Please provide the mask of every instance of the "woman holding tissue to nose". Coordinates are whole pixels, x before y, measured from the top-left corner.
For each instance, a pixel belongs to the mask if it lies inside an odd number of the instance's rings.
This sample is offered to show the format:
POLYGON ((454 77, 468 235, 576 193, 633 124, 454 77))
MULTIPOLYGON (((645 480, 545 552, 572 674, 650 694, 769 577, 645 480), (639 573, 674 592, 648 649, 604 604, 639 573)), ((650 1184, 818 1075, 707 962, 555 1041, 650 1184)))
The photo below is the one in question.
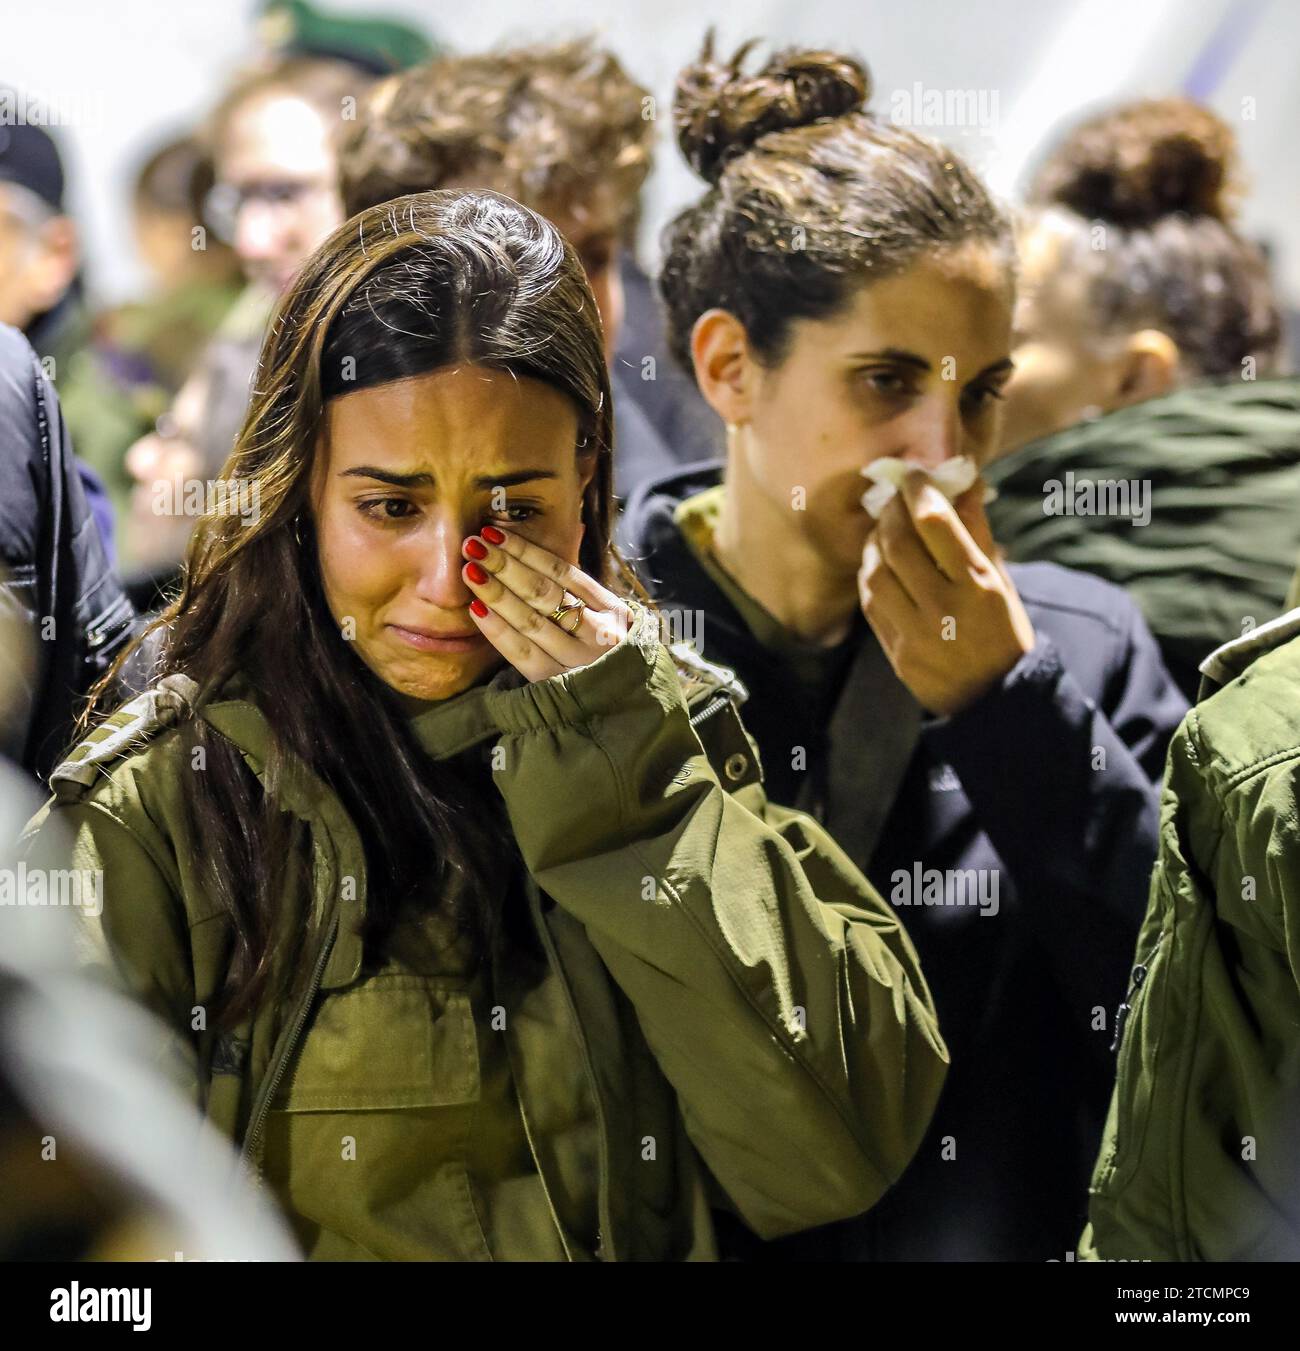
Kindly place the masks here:
MULTIPOLYGON (((1000 392, 1009 376, 1014 274, 1011 230, 975 175, 945 147, 865 112, 870 78, 857 60, 822 51, 779 52, 755 75, 744 70, 750 43, 728 63, 714 60, 711 43, 679 80, 675 114, 682 152, 711 187, 668 228, 661 285, 674 349, 728 429, 726 464, 700 466, 651 485, 630 504, 625 529, 635 563, 668 614, 749 687, 746 714, 773 798, 814 813, 895 907, 920 951, 954 1061, 933 1125, 905 1176, 874 1210, 854 1221, 776 1246, 776 1255, 894 1259, 1061 1259, 1075 1245, 1114 1070, 1109 1050, 1156 848, 1156 781, 1168 740, 1185 709, 1134 606, 1118 589, 1050 565, 1005 566, 989 533, 978 470, 997 446, 1000 392)), ((751 1257, 773 1257, 737 1229, 731 1240, 751 1257)))

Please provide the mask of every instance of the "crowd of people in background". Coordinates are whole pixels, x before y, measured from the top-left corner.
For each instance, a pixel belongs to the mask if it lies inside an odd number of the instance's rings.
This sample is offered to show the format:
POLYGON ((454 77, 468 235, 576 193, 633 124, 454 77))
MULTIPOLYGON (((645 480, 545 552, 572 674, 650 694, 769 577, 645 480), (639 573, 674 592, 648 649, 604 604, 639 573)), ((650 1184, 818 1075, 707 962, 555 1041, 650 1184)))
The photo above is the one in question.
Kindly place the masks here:
MULTIPOLYGON (((596 38, 455 54, 411 28, 272 3, 276 37, 230 79, 203 122, 157 147, 138 170, 126 229, 150 274, 146 299, 96 311, 56 138, 39 125, 0 126, 0 618, 15 656, 0 674, 0 748, 32 792, 0 863, 101 878, 67 942, 0 957, 0 1040, 60 962, 109 977, 105 1026, 145 1005, 170 1050, 177 1119, 208 1118, 193 1177, 131 1154, 129 1102, 77 1138, 61 1186, 32 1188, 0 1232, 5 1255, 149 1255, 131 1215, 165 1210, 198 1243, 314 1258, 871 1260, 1280 1259, 1300 1256, 1300 609, 1300 394, 1266 252, 1238 223, 1245 181, 1232 128, 1206 106, 1173 94, 1093 110, 1043 151, 1022 202, 1000 203, 955 150, 873 111, 869 68, 845 50, 701 51, 677 75, 676 144, 703 189, 667 226, 653 277, 635 244, 655 148, 648 90, 596 38), (268 1185, 271 1207, 228 1214, 213 1183, 227 1143, 268 1185)), ((37 1151, 40 1123, 67 1113, 30 1044, 0 1083, 6 1129, 37 1151)), ((141 1031, 102 1051, 138 1071, 141 1031)))

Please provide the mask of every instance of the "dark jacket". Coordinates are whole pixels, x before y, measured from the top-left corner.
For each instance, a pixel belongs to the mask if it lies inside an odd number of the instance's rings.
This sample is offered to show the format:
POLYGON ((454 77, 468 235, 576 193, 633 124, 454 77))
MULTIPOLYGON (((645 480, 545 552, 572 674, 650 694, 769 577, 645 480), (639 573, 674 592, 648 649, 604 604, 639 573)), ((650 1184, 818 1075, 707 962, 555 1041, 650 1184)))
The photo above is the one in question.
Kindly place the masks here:
POLYGON ((650 489, 628 508, 628 534, 640 542, 633 562, 676 624, 694 626, 707 659, 733 667, 749 689, 746 724, 759 746, 771 798, 813 813, 899 910, 921 958, 953 1060, 947 1085, 919 1156, 891 1193, 865 1218, 780 1245, 780 1255, 900 1259, 1059 1259, 1074 1248, 1113 1076, 1111 1015, 1123 996, 1156 848, 1158 781, 1167 744, 1185 709, 1136 607, 1118 588, 1047 564, 1011 569, 1039 641, 995 689, 957 717, 926 719, 889 668, 864 621, 839 651, 839 675, 814 699, 788 663, 760 643, 685 540, 672 515, 677 503, 718 481, 717 466, 699 466, 650 489), (903 752, 873 848, 861 838, 910 706, 917 723, 915 742, 903 752), (967 882, 997 878, 997 907, 959 903, 967 882), (943 872, 942 892, 913 889, 918 867, 943 872))
POLYGON ((668 352, 662 310, 652 282, 627 250, 619 260, 624 299, 624 316, 611 369, 615 423, 615 492, 620 501, 626 501, 636 489, 684 465, 721 453, 717 418, 705 403, 694 381, 684 374, 668 352))
POLYGON ((138 398, 131 388, 128 374, 113 363, 100 341, 79 281, 48 311, 34 319, 23 332, 58 393, 63 418, 70 431, 88 501, 104 539, 107 559, 116 567, 115 520, 127 511, 134 483, 125 466, 125 455, 134 441, 147 432, 166 405, 157 398, 138 398))
POLYGON ((107 668, 130 637, 135 614, 106 558, 102 538, 90 510, 57 399, 29 344, 16 330, 0 326, 0 612, 30 630, 31 668, 8 642, 0 659, 14 666, 11 706, 0 711, 0 750, 42 779, 71 742, 77 701, 107 668))
POLYGON ((1300 378, 1279 379, 1192 388, 1130 407, 1039 440, 989 467, 985 476, 1000 493, 987 509, 994 535, 1014 562, 1047 561, 1086 571, 1124 588, 1140 605, 1171 672, 1189 701, 1197 696, 1199 663, 1213 650, 1281 612, 1300 546, 1300 378), (1132 512, 1134 493, 1100 492, 1092 484, 1138 484, 1144 511, 1132 512), (1062 514, 1055 507, 1090 507, 1088 514, 1062 514))

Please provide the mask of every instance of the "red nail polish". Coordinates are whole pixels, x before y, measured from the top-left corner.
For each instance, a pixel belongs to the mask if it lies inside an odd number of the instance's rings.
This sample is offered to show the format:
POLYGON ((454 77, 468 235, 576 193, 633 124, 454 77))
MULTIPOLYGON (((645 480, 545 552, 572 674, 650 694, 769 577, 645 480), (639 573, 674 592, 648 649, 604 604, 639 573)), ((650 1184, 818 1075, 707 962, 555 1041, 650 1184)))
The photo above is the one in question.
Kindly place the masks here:
POLYGON ((472 562, 466 565, 466 574, 471 582, 477 585, 485 585, 489 578, 488 573, 477 563, 472 562))
POLYGON ((478 539, 471 537, 465 541, 465 551, 471 558, 480 560, 487 557, 487 547, 478 539))
POLYGON ((489 612, 488 607, 480 600, 476 598, 470 603, 469 608, 477 617, 482 618, 486 617, 489 612))
POLYGON ((503 532, 491 526, 483 526, 479 532, 482 538, 494 545, 500 545, 504 543, 506 537, 503 532))

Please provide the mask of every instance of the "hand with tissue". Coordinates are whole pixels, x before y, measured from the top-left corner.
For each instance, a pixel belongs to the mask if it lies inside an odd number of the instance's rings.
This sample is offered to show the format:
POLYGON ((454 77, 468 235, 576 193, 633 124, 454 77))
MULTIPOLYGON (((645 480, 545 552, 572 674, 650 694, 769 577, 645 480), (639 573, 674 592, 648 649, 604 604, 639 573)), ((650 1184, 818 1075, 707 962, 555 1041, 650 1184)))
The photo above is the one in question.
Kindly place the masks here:
POLYGON ((973 461, 965 456, 945 461, 932 474, 898 460, 878 459, 862 471, 875 485, 864 495, 863 505, 878 521, 865 545, 858 583, 861 607, 899 678, 928 712, 952 715, 970 706, 1007 674, 1036 641, 1034 631, 1016 588, 998 556, 984 510, 985 490, 973 461))
MULTIPOLYGON (((874 485, 862 495, 861 503, 873 519, 879 519, 884 509, 902 487, 903 480, 913 466, 901 458, 882 456, 869 463, 861 472, 874 485)), ((956 456, 943 461, 929 475, 930 479, 944 494, 950 502, 964 494, 974 485, 980 470, 969 456, 956 456)), ((996 493, 990 486, 983 485, 982 501, 988 502, 996 493)))

